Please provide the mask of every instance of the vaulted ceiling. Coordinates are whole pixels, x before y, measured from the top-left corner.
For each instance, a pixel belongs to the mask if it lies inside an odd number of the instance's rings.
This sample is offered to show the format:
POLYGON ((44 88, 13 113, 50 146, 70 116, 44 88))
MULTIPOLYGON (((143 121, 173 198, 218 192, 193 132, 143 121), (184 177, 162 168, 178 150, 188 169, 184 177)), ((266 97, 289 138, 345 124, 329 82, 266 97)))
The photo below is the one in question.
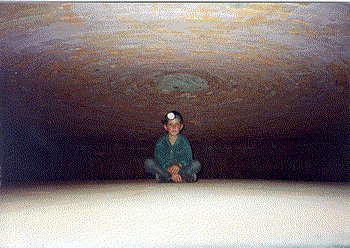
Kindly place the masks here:
POLYGON ((303 134, 313 134, 338 125, 347 125, 349 113, 350 45, 350 3, 73 3, 39 3, 0 3, 0 18, 1 80, 6 120, 25 123, 49 130, 57 135, 85 135, 133 137, 137 139, 145 139, 151 134, 159 135, 162 131, 160 121, 167 111, 175 109, 182 113, 186 123, 186 133, 196 139, 219 137, 284 137, 303 134))

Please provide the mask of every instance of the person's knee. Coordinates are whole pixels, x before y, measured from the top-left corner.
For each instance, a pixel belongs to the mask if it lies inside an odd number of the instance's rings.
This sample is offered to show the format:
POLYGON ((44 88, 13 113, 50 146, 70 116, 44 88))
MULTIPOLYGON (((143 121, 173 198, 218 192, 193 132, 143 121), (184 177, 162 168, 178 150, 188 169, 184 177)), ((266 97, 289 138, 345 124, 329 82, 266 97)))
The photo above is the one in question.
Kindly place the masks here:
POLYGON ((192 163, 193 168, 194 168, 198 171, 200 171, 202 167, 199 161, 198 160, 194 160, 192 163))
POLYGON ((146 160, 145 158, 144 164, 144 168, 147 168, 155 166, 154 165, 154 160, 151 158, 147 158, 146 160))

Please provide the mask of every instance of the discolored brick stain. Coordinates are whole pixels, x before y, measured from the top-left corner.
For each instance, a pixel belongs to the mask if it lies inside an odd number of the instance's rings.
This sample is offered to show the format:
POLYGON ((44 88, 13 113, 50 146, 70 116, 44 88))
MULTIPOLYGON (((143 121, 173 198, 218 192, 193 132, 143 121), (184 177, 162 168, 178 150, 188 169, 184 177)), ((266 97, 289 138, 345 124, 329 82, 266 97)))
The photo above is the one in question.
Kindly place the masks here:
POLYGON ((68 23, 73 24, 84 25, 84 19, 75 14, 73 8, 73 4, 71 3, 65 3, 63 4, 62 5, 63 14, 60 18, 60 20, 68 23))
POLYGON ((208 81, 195 75, 194 75, 187 73, 173 73, 171 74, 164 75, 158 78, 155 83, 156 83, 158 89, 163 92, 193 92, 202 90, 208 88, 208 81))

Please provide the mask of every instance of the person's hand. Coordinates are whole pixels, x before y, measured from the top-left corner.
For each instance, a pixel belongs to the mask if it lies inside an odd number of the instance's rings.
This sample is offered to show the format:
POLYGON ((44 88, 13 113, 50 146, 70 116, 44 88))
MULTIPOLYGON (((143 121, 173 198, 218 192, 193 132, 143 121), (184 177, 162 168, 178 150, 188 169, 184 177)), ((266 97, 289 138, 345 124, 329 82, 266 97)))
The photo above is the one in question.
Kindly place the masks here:
POLYGON ((176 183, 181 183, 182 182, 182 178, 180 174, 173 174, 172 176, 172 180, 176 183))
POLYGON ((173 175, 176 174, 178 174, 180 170, 181 166, 179 163, 177 163, 173 165, 168 168, 168 172, 173 175))

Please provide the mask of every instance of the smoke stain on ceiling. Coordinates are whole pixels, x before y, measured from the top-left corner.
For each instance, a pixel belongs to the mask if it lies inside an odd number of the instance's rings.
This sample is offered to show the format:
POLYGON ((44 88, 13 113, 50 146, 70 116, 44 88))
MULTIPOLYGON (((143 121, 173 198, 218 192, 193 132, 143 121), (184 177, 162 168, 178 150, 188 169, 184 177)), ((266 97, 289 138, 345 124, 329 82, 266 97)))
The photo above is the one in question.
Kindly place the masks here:
POLYGON ((167 111, 176 109, 183 114, 187 126, 185 132, 195 138, 231 138, 252 136, 279 136, 283 137, 317 133, 338 125, 349 125, 349 60, 350 56, 349 3, 117 3, 73 3, 1 3, 0 18, 1 23, 0 32, 2 87, 6 120, 11 121, 27 121, 40 128, 47 128, 57 135, 105 135, 109 136, 132 133, 143 140, 143 128, 151 133, 159 134, 161 130, 160 120, 167 111))

